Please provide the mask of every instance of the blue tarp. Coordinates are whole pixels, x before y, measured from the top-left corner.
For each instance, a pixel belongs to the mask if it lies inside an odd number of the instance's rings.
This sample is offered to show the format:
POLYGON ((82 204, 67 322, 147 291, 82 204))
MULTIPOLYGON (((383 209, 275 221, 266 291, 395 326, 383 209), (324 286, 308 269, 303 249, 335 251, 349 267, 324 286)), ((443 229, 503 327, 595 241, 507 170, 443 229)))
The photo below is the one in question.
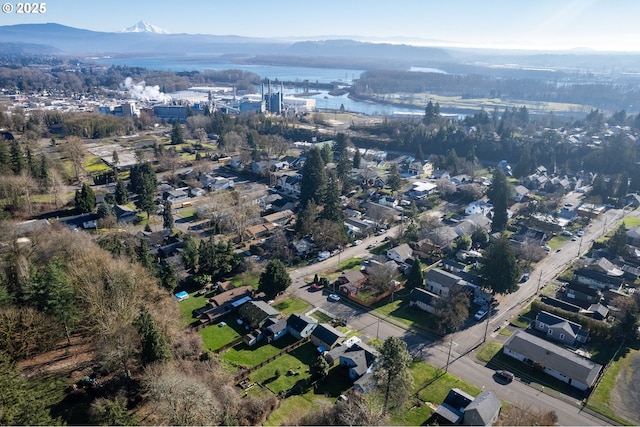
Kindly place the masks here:
POLYGON ((189 298, 189 294, 185 291, 181 291, 181 292, 175 294, 175 296, 178 300, 179 301, 185 300, 185 299, 189 298))

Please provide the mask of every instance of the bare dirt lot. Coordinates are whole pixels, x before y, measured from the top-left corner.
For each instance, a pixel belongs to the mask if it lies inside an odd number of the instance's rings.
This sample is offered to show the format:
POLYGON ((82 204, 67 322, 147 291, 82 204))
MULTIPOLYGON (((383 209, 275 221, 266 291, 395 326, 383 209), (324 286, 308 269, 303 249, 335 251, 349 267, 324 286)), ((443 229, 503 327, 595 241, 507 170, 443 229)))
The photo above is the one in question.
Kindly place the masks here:
POLYGON ((82 370, 92 364, 96 356, 94 346, 77 335, 71 337, 71 346, 67 346, 66 340, 60 343, 53 350, 29 359, 20 362, 19 365, 26 376, 30 376, 42 374, 61 373, 63 374, 78 370, 82 370))
POLYGON ((629 357, 629 363, 622 367, 616 380, 616 385, 611 392, 610 399, 610 405, 612 410, 617 414, 635 425, 640 425, 640 352, 633 352, 629 357))

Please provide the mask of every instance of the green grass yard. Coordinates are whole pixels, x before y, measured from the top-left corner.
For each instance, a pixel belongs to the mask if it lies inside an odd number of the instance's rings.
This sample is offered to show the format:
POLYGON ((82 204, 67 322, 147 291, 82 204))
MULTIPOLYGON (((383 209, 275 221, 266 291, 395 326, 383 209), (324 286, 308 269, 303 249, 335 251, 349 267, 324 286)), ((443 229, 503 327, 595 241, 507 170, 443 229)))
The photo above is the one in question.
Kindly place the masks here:
POLYGON ((240 334, 244 331, 239 328, 236 328, 236 323, 233 318, 226 317, 222 320, 227 324, 224 326, 219 326, 219 323, 205 327, 199 331, 199 332, 203 339, 204 346, 206 349, 214 351, 228 344, 243 336, 240 334))
POLYGON ((305 312, 309 309, 310 305, 306 302, 298 298, 294 297, 291 297, 272 305, 274 308, 287 315, 298 313, 305 312))
POLYGON ((223 352, 221 358, 232 365, 238 367, 246 368, 255 366, 276 354, 287 346, 294 343, 296 339, 288 334, 271 344, 262 341, 253 346, 248 346, 242 343, 223 352))

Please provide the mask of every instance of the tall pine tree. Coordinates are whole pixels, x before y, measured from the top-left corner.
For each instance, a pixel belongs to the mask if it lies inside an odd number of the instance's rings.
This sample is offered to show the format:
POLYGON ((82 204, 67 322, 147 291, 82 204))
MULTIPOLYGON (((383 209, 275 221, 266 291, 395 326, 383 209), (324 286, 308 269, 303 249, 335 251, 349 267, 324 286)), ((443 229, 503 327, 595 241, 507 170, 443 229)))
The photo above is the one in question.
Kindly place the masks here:
POLYGON ((312 199, 317 204, 324 202, 327 182, 327 178, 325 168, 325 164, 323 160, 319 149, 314 146, 309 152, 302 170, 301 192, 299 198, 301 207, 304 208, 312 199))

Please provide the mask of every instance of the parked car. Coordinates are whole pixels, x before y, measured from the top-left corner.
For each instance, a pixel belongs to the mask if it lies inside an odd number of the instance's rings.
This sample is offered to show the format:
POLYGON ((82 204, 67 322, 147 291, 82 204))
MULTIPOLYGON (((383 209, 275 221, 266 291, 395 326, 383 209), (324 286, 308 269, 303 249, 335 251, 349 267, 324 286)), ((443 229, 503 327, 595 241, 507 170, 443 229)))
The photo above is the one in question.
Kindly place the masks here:
POLYGON ((371 243, 373 244, 369 244, 366 249, 370 250, 375 248, 375 244, 371 243))
POLYGON ((505 370, 497 370, 496 373, 497 376, 502 378, 510 382, 515 378, 514 374, 512 372, 505 370))
POLYGON ((475 313, 474 318, 479 321, 480 320, 481 320, 487 315, 488 311, 488 309, 486 308, 482 308, 475 313))
POLYGON ((584 231, 582 230, 578 230, 576 233, 576 234, 578 237, 582 237, 584 235, 584 231))
POLYGON ((473 303, 480 306, 487 306, 488 304, 488 303, 485 298, 478 296, 477 296, 473 299, 473 303))
POLYGON ((336 294, 330 294, 328 297, 329 300, 337 302, 338 301, 340 301, 340 296, 336 294))
POLYGON ((573 235, 570 231, 566 230, 563 230, 562 233, 563 236, 565 236, 569 237, 573 235))
POLYGON ((529 280, 529 276, 530 277, 529 273, 524 273, 521 277, 520 282, 522 283, 527 282, 525 281, 529 280))
POLYGON ((355 240, 353 243, 354 246, 358 246, 358 245, 362 244, 362 240, 355 240))
POLYGON ((317 291, 321 289, 319 285, 318 284, 314 284, 310 286, 310 290, 315 291, 317 291))

